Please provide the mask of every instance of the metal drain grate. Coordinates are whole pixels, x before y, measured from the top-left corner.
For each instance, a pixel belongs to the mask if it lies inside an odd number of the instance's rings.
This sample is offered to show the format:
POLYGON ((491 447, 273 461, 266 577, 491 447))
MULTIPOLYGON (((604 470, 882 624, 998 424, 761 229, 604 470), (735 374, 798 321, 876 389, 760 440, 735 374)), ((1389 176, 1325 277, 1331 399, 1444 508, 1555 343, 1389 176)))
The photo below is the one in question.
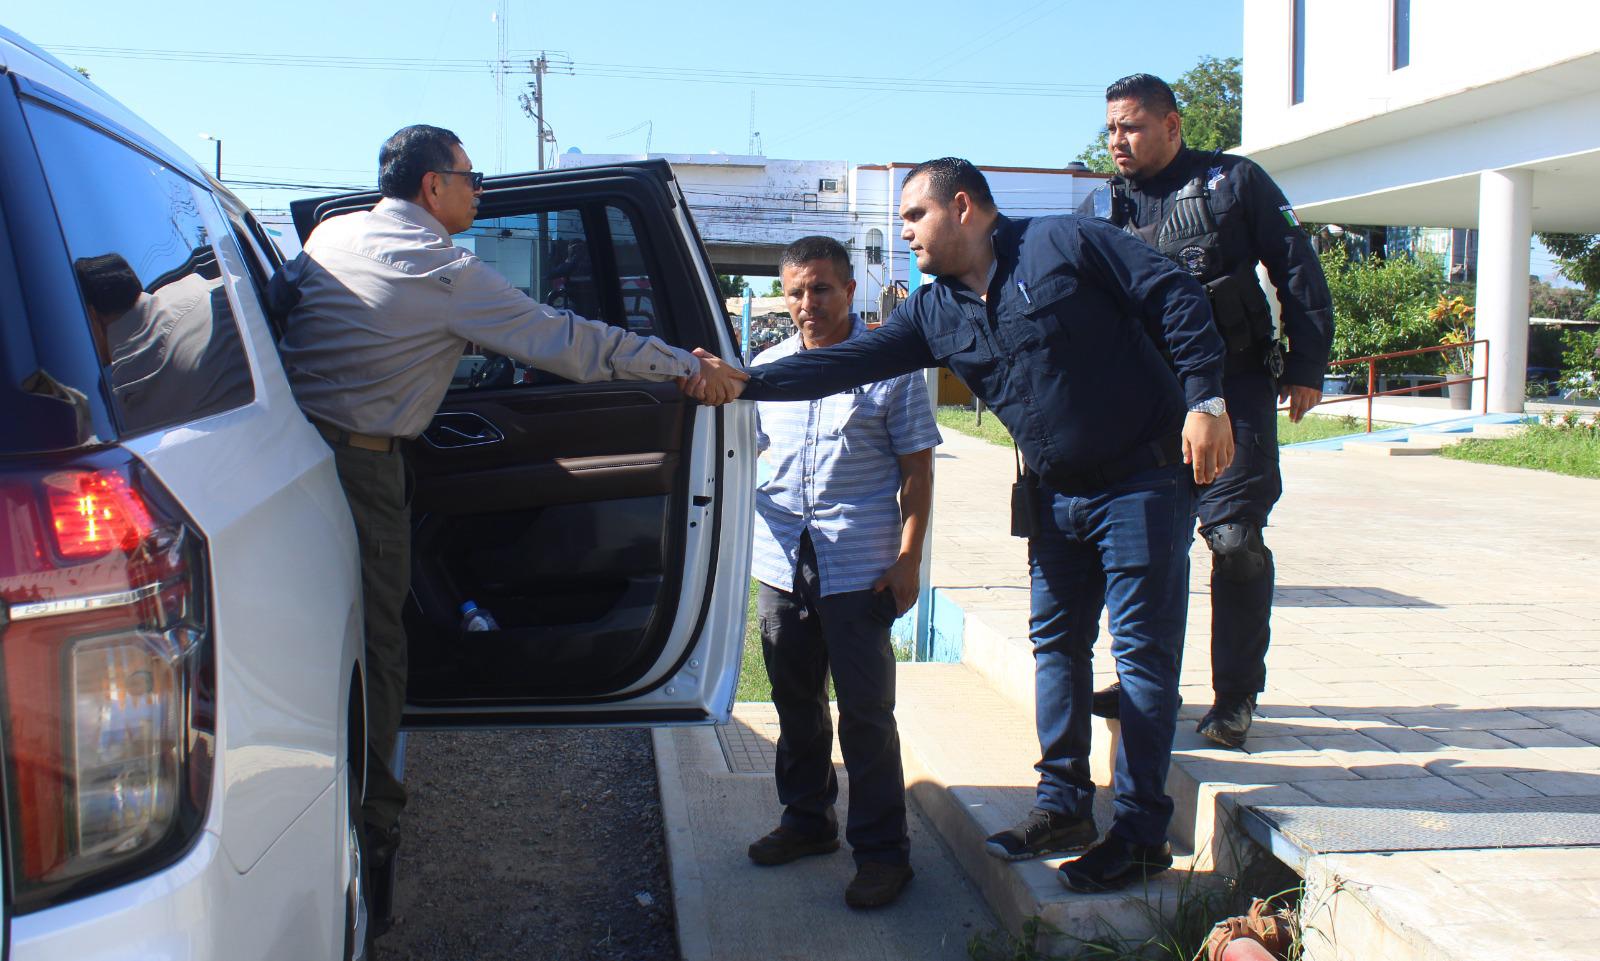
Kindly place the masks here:
POLYGON ((1585 846, 1600 846, 1600 796, 1478 799, 1378 806, 1261 806, 1248 809, 1270 828, 1305 854, 1585 846))

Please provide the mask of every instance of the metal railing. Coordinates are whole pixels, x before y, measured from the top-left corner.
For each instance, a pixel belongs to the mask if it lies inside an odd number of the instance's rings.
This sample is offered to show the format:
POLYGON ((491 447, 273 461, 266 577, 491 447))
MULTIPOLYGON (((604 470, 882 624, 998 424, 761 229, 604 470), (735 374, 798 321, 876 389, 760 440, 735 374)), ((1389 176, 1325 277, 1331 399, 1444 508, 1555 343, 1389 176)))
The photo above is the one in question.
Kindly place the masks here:
POLYGON ((1372 420, 1373 400, 1378 397, 1397 396, 1481 381, 1484 385, 1480 392, 1481 413, 1488 414, 1488 375, 1490 346, 1488 339, 1476 339, 1461 343, 1401 351, 1331 362, 1329 368, 1366 364, 1367 371, 1367 389, 1366 394, 1337 395, 1337 400, 1324 399, 1321 403, 1341 403, 1365 399, 1367 404, 1366 432, 1372 432, 1372 420), (1464 352, 1473 350, 1480 343, 1484 348, 1483 374, 1475 376, 1446 373, 1444 381, 1382 391, 1377 390, 1376 363, 1381 361, 1410 356, 1451 351, 1464 352))

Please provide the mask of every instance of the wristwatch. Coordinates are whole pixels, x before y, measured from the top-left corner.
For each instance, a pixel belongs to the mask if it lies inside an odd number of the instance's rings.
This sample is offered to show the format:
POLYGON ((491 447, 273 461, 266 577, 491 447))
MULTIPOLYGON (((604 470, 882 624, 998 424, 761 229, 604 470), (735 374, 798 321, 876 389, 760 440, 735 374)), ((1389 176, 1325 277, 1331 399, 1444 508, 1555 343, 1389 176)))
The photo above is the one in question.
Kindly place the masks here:
POLYGON ((1215 417, 1219 417, 1225 414, 1227 409, 1225 399, 1219 396, 1205 399, 1188 407, 1189 411, 1204 413, 1215 417))

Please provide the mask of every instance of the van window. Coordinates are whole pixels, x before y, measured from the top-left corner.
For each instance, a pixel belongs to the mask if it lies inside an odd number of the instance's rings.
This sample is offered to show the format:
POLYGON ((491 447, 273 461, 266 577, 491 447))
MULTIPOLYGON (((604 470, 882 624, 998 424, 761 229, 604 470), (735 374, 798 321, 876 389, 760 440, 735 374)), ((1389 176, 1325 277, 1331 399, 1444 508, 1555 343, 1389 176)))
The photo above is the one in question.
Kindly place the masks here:
MULTIPOLYGON (((663 319, 659 317, 652 275, 644 247, 630 214, 615 205, 595 205, 483 218, 454 238, 457 245, 471 249, 484 263, 504 275, 510 284, 542 303, 624 328, 642 336, 666 336, 663 319)), ((470 344, 452 383, 452 389, 498 389, 566 382, 561 378, 470 344)))
POLYGON ((83 304, 122 430, 139 433, 190 421, 251 403, 254 384, 203 211, 211 196, 156 159, 80 121, 45 106, 27 104, 27 115, 79 283, 83 304))

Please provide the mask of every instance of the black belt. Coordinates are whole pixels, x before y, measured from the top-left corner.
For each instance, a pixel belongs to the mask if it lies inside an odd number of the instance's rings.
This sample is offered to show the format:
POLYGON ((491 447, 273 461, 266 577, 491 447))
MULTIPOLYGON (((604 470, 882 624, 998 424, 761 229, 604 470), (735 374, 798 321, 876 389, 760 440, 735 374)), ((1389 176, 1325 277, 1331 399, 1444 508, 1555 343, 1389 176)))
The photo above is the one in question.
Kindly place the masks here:
POLYGON ((1077 494, 1102 491, 1139 472, 1182 462, 1182 434, 1175 432, 1140 445, 1124 455, 1088 469, 1075 471, 1053 470, 1042 475, 1043 481, 1056 491, 1067 494, 1077 494))

